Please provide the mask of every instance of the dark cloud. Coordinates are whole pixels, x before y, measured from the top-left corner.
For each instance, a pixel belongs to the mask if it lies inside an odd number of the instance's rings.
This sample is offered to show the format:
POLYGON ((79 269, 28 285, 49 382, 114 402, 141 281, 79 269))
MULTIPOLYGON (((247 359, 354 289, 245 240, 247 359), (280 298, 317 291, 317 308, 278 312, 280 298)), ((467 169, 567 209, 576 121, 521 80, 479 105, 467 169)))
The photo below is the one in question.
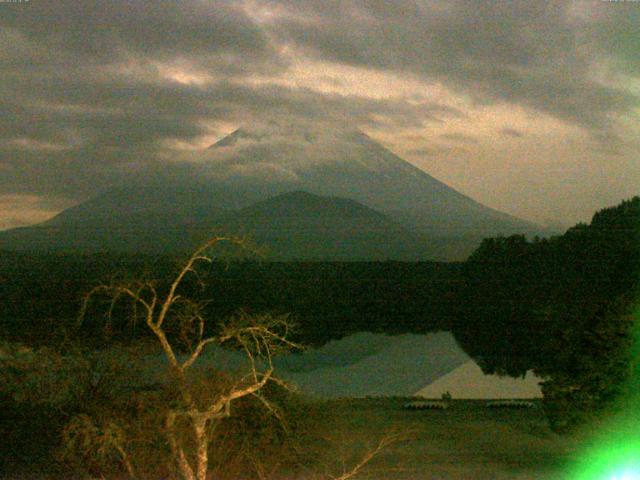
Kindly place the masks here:
POLYGON ((594 52, 601 55, 604 59, 614 62, 616 71, 634 76, 640 76, 640 37, 637 32, 640 24, 640 5, 636 2, 601 2, 595 1, 587 4, 592 10, 592 15, 597 21, 583 23, 583 41, 587 42, 594 52))
POLYGON ((196 0, 130 1, 64 1, 54 2, 33 2, 2 6, 0 64, 4 80, 0 86, 0 106, 5 114, 0 121, 0 138, 5 146, 0 151, 0 192, 13 193, 61 194, 82 199, 99 188, 122 181, 138 171, 152 173, 158 166, 164 139, 189 141, 211 131, 204 124, 219 121, 236 123, 257 122, 279 116, 319 117, 370 126, 385 123, 414 127, 458 112, 453 108, 435 103, 376 100, 356 95, 322 94, 308 88, 290 88, 274 85, 248 86, 245 81, 255 75, 276 75, 289 64, 279 43, 247 13, 240 2, 225 1, 203 2, 196 0), (163 65, 189 69, 211 77, 201 84, 182 84, 165 76, 163 65))
POLYGON ((502 128, 500 131, 503 135, 516 138, 522 138, 524 135, 524 133, 516 129, 510 128, 502 128))
POLYGON ((414 103, 401 100, 382 100, 356 95, 324 94, 306 87, 294 88, 275 85, 249 86, 234 81, 220 81, 203 87, 182 85, 173 83, 155 83, 139 80, 93 76, 89 78, 64 74, 42 78, 17 75, 10 88, 5 89, 4 106, 9 115, 0 126, 0 135, 53 134, 62 125, 90 130, 125 145, 138 144, 143 141, 172 136, 187 137, 198 135, 204 130, 195 124, 202 119, 239 121, 250 119, 256 121, 279 115, 341 118, 346 122, 353 119, 375 125, 374 116, 393 118, 398 122, 417 125, 449 116, 461 116, 461 112, 453 107, 433 102, 414 103))
POLYGON ((11 99, 7 93, 4 102, 8 114, 0 123, 0 136, 7 146, 0 151, 0 166, 7 170, 0 182, 0 190, 13 193, 29 191, 50 194, 76 195, 81 198, 94 192, 94 185, 110 185, 131 177, 131 169, 153 170, 164 147, 161 141, 168 139, 192 140, 208 132, 202 120, 229 121, 239 123, 259 123, 277 117, 324 120, 335 123, 375 126, 388 122, 395 125, 416 126, 451 115, 461 115, 456 109, 435 103, 416 104, 403 101, 378 100, 354 95, 323 94, 307 88, 291 88, 276 86, 249 87, 238 83, 222 81, 203 87, 94 76, 88 78, 58 73, 55 78, 25 77, 13 83, 11 99), (46 151, 43 145, 60 145, 58 151, 46 151), (11 140, 21 140, 11 147, 11 140), (34 148, 24 148, 31 142, 34 148))
POLYGON ((0 193, 30 193, 65 196, 78 199, 137 174, 161 169, 156 161, 161 141, 168 138, 190 139, 204 133, 203 118, 221 118, 230 110, 228 101, 218 106, 222 89, 200 89, 168 80, 161 71, 164 64, 232 79, 254 74, 275 74, 286 68, 286 62, 268 36, 235 1, 202 2, 195 0, 165 1, 74 1, 63 0, 55 2, 35 2, 0 5, 0 68, 3 78, 0 88, 0 107, 4 113, 0 121, 0 171, 0 193))
POLYGON ((422 76, 466 93, 483 102, 508 102, 536 109, 591 129, 606 129, 611 114, 627 113, 639 104, 637 97, 621 89, 601 84, 590 78, 591 70, 601 55, 611 55, 637 67, 640 49, 633 25, 638 25, 638 9, 634 9, 630 19, 623 16, 632 9, 613 11, 613 7, 603 13, 604 21, 598 16, 581 21, 575 19, 582 9, 595 9, 593 2, 534 2, 523 0, 511 2, 473 2, 457 0, 432 0, 424 2, 401 0, 394 2, 359 0, 349 2, 278 0, 294 12, 274 23, 273 30, 285 40, 301 47, 310 55, 345 64, 391 71, 400 71, 422 76), (597 39, 585 37, 585 28, 608 39, 596 47, 597 39), (616 43, 617 39, 622 41, 622 53, 616 43))
POLYGON ((2 58, 26 65, 75 65, 92 63, 96 65, 131 59, 159 60, 192 59, 204 65, 233 72, 250 66, 252 71, 268 67, 282 66, 282 59, 264 32, 247 14, 238 2, 221 0, 210 2, 194 0, 108 0, 59 0, 55 2, 35 1, 3 9, 0 23, 7 36, 20 45, 4 52, 2 58))

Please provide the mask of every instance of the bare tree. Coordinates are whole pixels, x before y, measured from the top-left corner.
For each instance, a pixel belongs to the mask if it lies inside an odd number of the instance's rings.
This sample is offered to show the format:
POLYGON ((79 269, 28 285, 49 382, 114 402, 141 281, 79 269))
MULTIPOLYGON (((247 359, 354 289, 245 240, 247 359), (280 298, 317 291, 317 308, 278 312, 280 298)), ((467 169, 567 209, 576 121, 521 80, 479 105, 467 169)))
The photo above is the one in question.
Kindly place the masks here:
MULTIPOLYGON (((173 458, 180 474, 186 480, 206 480, 209 462, 208 449, 211 440, 208 432, 213 424, 231 415, 232 404, 242 397, 253 396, 262 401, 267 408, 273 407, 259 392, 269 382, 278 381, 274 375, 273 356, 278 350, 299 347, 287 339, 290 328, 288 317, 267 315, 253 316, 241 314, 221 325, 214 335, 206 336, 205 303, 196 301, 180 293, 180 287, 188 275, 193 275, 201 282, 197 269, 198 265, 212 263, 211 250, 221 242, 229 242, 243 247, 242 240, 228 237, 215 237, 204 244, 193 253, 179 271, 166 292, 161 294, 153 281, 114 282, 97 286, 85 296, 79 316, 80 323, 85 317, 91 300, 97 296, 105 296, 109 299, 108 316, 112 315, 116 306, 120 301, 128 299, 133 305, 132 318, 137 318, 140 311, 144 323, 159 342, 179 391, 180 401, 177 406, 168 406, 165 422, 166 431, 173 458), (208 344, 232 344, 244 352, 248 361, 247 373, 220 391, 214 392, 204 398, 194 394, 190 372, 208 344), (178 422, 187 426, 195 446, 195 454, 191 454, 184 439, 178 432, 178 422), (176 347, 176 333, 189 346, 187 355, 180 355, 176 347), (173 323, 172 328, 167 328, 167 323, 173 323), (176 321, 179 328, 174 330, 176 321)), ((134 474, 130 462, 126 466, 129 473, 134 474)))
POLYGON ((359 476, 370 463, 384 451, 394 445, 408 440, 411 436, 411 432, 404 432, 388 431, 381 436, 377 441, 363 452, 358 460, 352 465, 348 467, 343 466, 342 471, 336 475, 332 474, 327 474, 328 480, 350 480, 359 476))
POLYGON ((409 471, 405 468, 393 468, 388 465, 381 466, 377 468, 373 465, 381 455, 387 453, 402 444, 416 438, 416 431, 411 428, 400 429, 394 426, 383 431, 379 436, 363 438, 355 431, 346 431, 339 425, 330 421, 326 432, 318 437, 322 442, 322 447, 315 452, 318 462, 311 467, 306 476, 310 480, 350 480, 358 478, 386 478, 391 471, 409 471))

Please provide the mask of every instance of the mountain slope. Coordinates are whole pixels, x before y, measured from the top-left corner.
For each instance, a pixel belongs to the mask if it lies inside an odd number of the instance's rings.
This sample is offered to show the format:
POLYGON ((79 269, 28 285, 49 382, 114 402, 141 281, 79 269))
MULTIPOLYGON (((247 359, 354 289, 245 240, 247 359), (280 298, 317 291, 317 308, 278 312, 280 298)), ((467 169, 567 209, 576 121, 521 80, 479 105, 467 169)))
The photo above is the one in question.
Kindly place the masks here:
POLYGON ((428 255, 427 243, 417 235, 409 231, 380 213, 352 200, 334 197, 323 197, 300 191, 296 191, 271 198, 235 212, 221 219, 221 230, 240 234, 245 233, 254 239, 257 244, 265 246, 268 250, 268 258, 279 259, 351 260, 383 260, 387 259, 404 260, 426 259, 428 255))
MULTIPOLYGON (((415 260, 429 258, 428 244, 419 236, 410 232, 380 213, 352 200, 319 196, 297 191, 270 198, 237 210, 205 208, 198 202, 188 214, 183 211, 159 211, 150 204, 148 209, 135 209, 119 210, 110 217, 108 208, 101 210, 90 205, 81 205, 76 212, 70 211, 38 226, 22 228, 0 233, 0 249, 19 250, 142 252, 151 253, 186 252, 214 233, 245 235, 265 251, 266 258, 273 260, 305 259, 310 260, 415 260)), ((98 205, 104 207, 104 201, 97 200, 98 205)))
POLYGON ((331 130, 317 133, 302 126, 251 131, 242 127, 209 148, 209 157, 223 167, 222 176, 229 182, 246 185, 251 183, 270 184, 274 191, 299 189, 322 195, 350 198, 382 212, 408 227, 440 237, 461 236, 480 236, 528 232, 537 229, 535 225, 486 207, 442 183, 399 157, 358 130, 331 130), (257 176, 262 173, 260 180, 251 177, 251 173, 257 176), (270 173, 269 178, 265 178, 266 171, 270 173))

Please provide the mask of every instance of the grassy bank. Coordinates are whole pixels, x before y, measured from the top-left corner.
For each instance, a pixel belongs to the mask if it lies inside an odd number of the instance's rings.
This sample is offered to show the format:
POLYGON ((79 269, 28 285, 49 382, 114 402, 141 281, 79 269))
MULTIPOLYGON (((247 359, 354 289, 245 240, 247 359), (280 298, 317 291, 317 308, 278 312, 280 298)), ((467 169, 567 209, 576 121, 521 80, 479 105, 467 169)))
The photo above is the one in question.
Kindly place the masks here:
POLYGON ((337 443, 344 442, 352 446, 334 454, 347 456, 353 451, 390 429, 405 433, 408 439, 394 446, 370 464, 368 478, 404 480, 438 479, 465 480, 562 479, 566 466, 570 464, 583 441, 581 436, 559 436, 550 431, 541 409, 488 409, 482 401, 454 401, 448 410, 410 411, 403 409, 404 399, 343 399, 324 403, 328 414, 326 428, 339 438, 337 443))

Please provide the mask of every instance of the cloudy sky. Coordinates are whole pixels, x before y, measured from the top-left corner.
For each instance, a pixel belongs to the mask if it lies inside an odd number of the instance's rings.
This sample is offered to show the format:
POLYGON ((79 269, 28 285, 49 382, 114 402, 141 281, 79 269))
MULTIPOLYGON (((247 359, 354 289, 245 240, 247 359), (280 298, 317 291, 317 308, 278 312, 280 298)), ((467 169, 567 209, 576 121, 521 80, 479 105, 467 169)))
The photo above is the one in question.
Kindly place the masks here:
POLYGON ((143 176, 178 167, 172 159, 207 146, 240 126, 278 119, 357 126, 397 154, 442 181, 489 206, 542 224, 565 225, 588 220, 594 210, 640 193, 640 1, 597 1, 319 0, 0 0, 0 229, 37 222, 133 175, 143 176))

